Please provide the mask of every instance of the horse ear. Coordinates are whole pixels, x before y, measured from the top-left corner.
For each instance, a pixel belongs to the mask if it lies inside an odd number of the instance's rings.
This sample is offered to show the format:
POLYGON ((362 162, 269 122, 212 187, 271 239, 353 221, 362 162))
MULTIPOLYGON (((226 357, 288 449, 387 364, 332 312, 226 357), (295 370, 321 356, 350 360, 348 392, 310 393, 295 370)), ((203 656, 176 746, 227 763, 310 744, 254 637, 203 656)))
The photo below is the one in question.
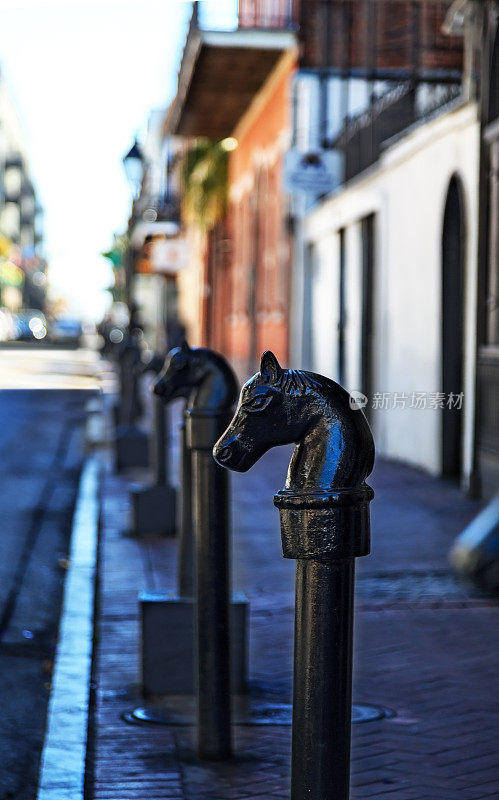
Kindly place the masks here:
POLYGON ((282 373, 282 370, 275 355, 270 351, 265 351, 261 357, 260 372, 265 379, 272 383, 276 383, 282 373))
POLYGON ((189 344, 188 343, 186 339, 184 338, 181 343, 180 348, 183 352, 189 352, 190 350, 189 344))

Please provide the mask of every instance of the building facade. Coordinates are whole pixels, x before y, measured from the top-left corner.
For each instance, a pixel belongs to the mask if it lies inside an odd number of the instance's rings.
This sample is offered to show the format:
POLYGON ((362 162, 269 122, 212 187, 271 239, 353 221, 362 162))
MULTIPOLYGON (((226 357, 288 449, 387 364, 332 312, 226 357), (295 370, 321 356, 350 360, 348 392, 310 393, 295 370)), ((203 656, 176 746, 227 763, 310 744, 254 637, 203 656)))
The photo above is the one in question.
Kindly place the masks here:
MULTIPOLYGON (((261 350, 271 347, 283 361, 291 356, 303 365, 308 341, 302 311, 304 293, 302 221, 304 211, 317 201, 317 197, 291 197, 284 189, 284 165, 286 153, 292 146, 303 151, 325 147, 336 156, 336 186, 344 183, 349 173, 358 169, 352 162, 352 153, 365 152, 365 143, 350 145, 347 155, 335 141, 345 127, 345 122, 372 108, 388 92, 411 86, 397 106, 411 120, 424 89, 433 97, 460 80, 463 42, 457 37, 446 37, 439 32, 449 3, 354 0, 264 2, 240 0, 235 31, 204 31, 195 5, 179 71, 178 92, 167 116, 166 131, 191 141, 203 136, 218 142, 230 136, 238 144, 229 156, 227 212, 207 234, 191 228, 187 233, 191 247, 188 267, 179 279, 180 305, 192 340, 224 351, 242 375, 255 370, 261 350)), ((388 122, 383 115, 384 128, 371 144, 369 159, 374 160, 388 122)))
POLYGON ((216 141, 230 140, 228 160, 227 201, 225 215, 208 231, 201 231, 194 225, 187 226, 190 258, 188 266, 179 277, 179 306, 193 343, 206 345, 222 351, 232 362, 241 376, 255 371, 261 350, 271 347, 282 360, 288 359, 290 285, 292 257, 292 237, 289 199, 283 189, 283 159, 291 140, 292 114, 292 83, 297 63, 297 42, 293 27, 294 5, 288 3, 262 4, 240 2, 237 30, 216 32, 202 29, 195 6, 179 73, 179 89, 166 120, 167 131, 190 141, 203 137, 216 141))
POLYGON ((44 311, 47 279, 46 274, 46 263, 42 256, 42 211, 30 173, 24 134, 15 105, 5 80, 0 71, 0 294, 0 305, 13 312, 26 308, 35 308, 44 311))
POLYGON ((303 282, 310 288, 296 307, 307 337, 301 337, 301 356, 314 368, 336 377, 350 390, 360 390, 368 399, 367 411, 373 424, 378 452, 458 481, 465 490, 489 498, 499 487, 499 403, 495 320, 499 264, 496 247, 498 214, 493 141, 497 124, 493 98, 497 97, 497 4, 456 4, 448 10, 446 28, 464 37, 465 63, 462 82, 437 97, 437 102, 404 120, 403 105, 394 117, 398 132, 387 117, 405 99, 402 91, 343 128, 336 140, 344 155, 344 179, 332 195, 308 211, 303 228, 303 282))
POLYGON ((209 232, 187 232, 192 245, 181 292, 193 341, 224 351, 243 376, 255 369, 260 351, 270 347, 284 361, 330 375, 351 390, 364 393, 379 452, 456 480, 471 493, 489 496, 499 484, 497 329, 498 246, 497 201, 498 126, 497 2, 444 2, 389 0, 309 0, 302 2, 240 2, 237 29, 221 32, 203 30, 194 13, 180 66, 178 92, 167 117, 166 130, 191 142, 200 137, 237 141, 229 156, 227 212, 209 232), (327 154, 331 184, 327 193, 284 190, 287 152, 291 150, 308 159, 327 154))
POLYGON ((384 150, 382 157, 374 165, 307 215, 304 227, 306 282, 311 286, 303 315, 311 320, 307 359, 312 369, 332 375, 350 390, 358 390, 367 396, 378 452, 439 474, 471 480, 473 443, 478 213, 479 125, 476 103, 455 104, 452 108, 408 132, 384 150), (461 396, 462 415, 447 407, 450 394, 461 396))

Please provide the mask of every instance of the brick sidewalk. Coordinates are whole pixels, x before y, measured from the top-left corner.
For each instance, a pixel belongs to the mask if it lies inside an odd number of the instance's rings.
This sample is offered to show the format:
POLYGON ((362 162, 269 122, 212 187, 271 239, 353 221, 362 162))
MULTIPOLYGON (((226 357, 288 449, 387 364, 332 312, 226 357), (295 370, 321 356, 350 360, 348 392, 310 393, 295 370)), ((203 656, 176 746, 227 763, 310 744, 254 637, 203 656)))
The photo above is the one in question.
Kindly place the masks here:
MULTIPOLYGON (((384 706, 396 713, 392 718, 353 726, 352 799, 393 797, 397 800, 477 800, 499 796, 498 751, 499 730, 497 665, 499 609, 497 603, 466 590, 455 581, 445 559, 451 541, 480 508, 451 486, 407 467, 379 462, 373 479, 377 497, 373 503, 373 555, 358 563, 354 701, 384 706)), ((170 588, 175 584, 175 541, 136 541, 123 535, 127 525, 127 482, 108 471, 104 477, 100 571, 99 611, 93 716, 88 765, 88 796, 100 800, 124 800, 128 798, 181 798, 186 800, 287 799, 289 795, 290 726, 237 726, 234 733, 236 755, 232 763, 200 764, 194 755, 194 729, 126 724, 121 716, 141 703, 137 690, 139 637, 137 595, 140 590, 170 588)), ((234 476, 233 531, 234 589, 246 592, 251 604, 250 659, 250 693, 275 702, 291 702, 294 562, 282 560, 277 513, 272 504, 273 492, 283 484, 289 455, 284 448, 271 451, 247 474, 234 476)))

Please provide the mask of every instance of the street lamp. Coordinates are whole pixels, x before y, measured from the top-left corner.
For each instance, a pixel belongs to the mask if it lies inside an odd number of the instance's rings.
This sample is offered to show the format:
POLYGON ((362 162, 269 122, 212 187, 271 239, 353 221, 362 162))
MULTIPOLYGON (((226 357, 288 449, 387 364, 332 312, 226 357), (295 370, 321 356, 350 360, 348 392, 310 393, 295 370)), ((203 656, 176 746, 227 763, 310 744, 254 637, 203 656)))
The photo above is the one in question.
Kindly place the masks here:
POLYGON ((131 148, 122 160, 127 178, 133 190, 135 199, 139 196, 141 184, 144 172, 144 158, 138 143, 136 139, 131 148))
MULTIPOLYGON (((131 148, 122 159, 126 176, 133 192, 134 205, 140 194, 142 181, 144 173, 144 158, 136 138, 131 148)), ((133 298, 133 279, 135 268, 135 254, 131 243, 129 243, 124 254, 125 282, 125 289, 126 301, 132 318, 133 298)), ((128 224, 128 231, 129 237, 133 226, 132 220, 134 216, 134 206, 132 206, 132 214, 128 224)))

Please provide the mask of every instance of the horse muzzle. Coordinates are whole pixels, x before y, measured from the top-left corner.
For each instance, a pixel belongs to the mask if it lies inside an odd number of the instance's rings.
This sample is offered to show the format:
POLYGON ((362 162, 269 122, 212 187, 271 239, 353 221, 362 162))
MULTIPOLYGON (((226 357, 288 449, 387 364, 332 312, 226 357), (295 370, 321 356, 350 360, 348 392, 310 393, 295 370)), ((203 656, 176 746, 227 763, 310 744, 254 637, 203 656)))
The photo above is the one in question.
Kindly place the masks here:
POLYGON ((162 398, 165 403, 180 397, 185 396, 185 391, 182 391, 182 387, 176 386, 173 381, 162 379, 164 378, 158 378, 153 385, 153 390, 154 394, 162 398))
POLYGON ((216 462, 221 466, 235 471, 242 472, 247 471, 253 464, 255 460, 251 458, 251 454, 245 448, 240 439, 236 436, 228 436, 224 434, 215 445, 213 449, 213 455, 216 462))

